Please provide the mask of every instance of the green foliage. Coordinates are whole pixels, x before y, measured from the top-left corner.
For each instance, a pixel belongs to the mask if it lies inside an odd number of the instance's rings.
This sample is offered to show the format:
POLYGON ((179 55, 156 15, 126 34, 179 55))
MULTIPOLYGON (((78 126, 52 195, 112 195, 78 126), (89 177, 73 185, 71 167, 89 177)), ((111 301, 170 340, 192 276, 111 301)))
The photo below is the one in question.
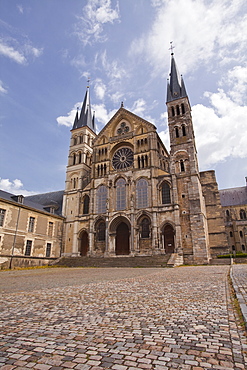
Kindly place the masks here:
POLYGON ((230 257, 235 258, 245 258, 247 257, 247 253, 239 252, 234 253, 236 254, 231 253, 233 254, 218 255, 217 258, 232 258, 230 257))

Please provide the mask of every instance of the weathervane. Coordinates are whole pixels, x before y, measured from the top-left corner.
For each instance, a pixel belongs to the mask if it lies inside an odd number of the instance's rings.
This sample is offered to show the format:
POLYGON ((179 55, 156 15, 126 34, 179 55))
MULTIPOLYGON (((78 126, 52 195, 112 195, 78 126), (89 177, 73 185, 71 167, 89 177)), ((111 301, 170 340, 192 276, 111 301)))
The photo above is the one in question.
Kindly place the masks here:
POLYGON ((88 77, 87 82, 88 86, 87 84, 87 88, 91 87, 90 86, 90 77, 88 77))
POLYGON ((171 50, 171 55, 173 55, 173 53, 174 55, 173 50, 175 47, 172 45, 173 41, 170 42, 170 46, 169 50, 171 50))

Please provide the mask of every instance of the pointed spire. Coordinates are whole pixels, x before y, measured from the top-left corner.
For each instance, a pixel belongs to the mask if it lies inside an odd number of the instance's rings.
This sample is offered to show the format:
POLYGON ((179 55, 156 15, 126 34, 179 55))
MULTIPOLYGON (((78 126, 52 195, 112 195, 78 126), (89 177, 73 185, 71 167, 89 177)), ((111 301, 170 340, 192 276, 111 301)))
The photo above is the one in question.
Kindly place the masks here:
POLYGON ((77 111, 74 123, 72 130, 76 129, 80 127, 87 126, 93 131, 95 132, 95 122, 94 115, 92 116, 91 106, 90 101, 89 86, 87 86, 87 88, 83 103, 80 114, 80 118, 77 111))
POLYGON ((182 76, 179 73, 174 57, 174 53, 171 53, 171 65, 170 80, 168 80, 167 89, 167 102, 173 101, 183 97, 187 97, 187 94, 182 76))

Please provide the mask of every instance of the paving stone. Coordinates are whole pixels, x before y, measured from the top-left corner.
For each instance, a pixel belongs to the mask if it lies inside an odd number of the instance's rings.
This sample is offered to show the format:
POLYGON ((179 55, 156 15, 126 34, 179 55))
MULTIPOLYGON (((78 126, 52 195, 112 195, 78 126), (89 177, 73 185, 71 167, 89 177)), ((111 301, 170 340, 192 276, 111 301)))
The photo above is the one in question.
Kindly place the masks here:
MULTIPOLYGON (((247 348, 245 333, 233 307, 227 278, 229 266, 196 266, 173 269, 104 269, 98 280, 94 278, 95 269, 63 270, 64 287, 45 289, 45 271, 39 272, 40 279, 44 278, 44 288, 25 292, 24 271, 14 272, 14 276, 23 280, 23 291, 5 291, 0 306, 1 311, 0 324, 3 330, 0 334, 0 366, 2 370, 26 369, 51 370, 97 370, 101 369, 128 370, 147 369, 162 370, 241 369, 247 368, 245 352, 247 348), (66 274, 77 279, 72 286, 66 285, 66 274), (87 282, 82 284, 80 276, 86 276, 87 282)), ((232 267, 236 282, 241 282, 242 296, 247 279, 247 265, 232 267)), ((30 277, 37 271, 31 270, 30 277)))

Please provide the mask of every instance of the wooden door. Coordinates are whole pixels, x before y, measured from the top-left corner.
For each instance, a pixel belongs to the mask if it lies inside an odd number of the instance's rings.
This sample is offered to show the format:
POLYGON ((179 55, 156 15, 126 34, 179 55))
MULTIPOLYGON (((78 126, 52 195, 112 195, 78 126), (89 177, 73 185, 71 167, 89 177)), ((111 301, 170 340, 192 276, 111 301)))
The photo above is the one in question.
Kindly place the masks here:
POLYGON ((170 225, 166 225, 164 229, 164 247, 165 251, 167 254, 174 253, 175 246, 174 239, 174 230, 172 226, 170 225))
POLYGON ((116 233, 116 255, 127 255, 130 253, 129 242, 129 227, 123 222, 122 222, 117 226, 116 233))
POLYGON ((87 232, 83 232, 81 235, 80 242, 80 255, 82 256, 86 256, 89 248, 89 243, 88 234, 87 232))

